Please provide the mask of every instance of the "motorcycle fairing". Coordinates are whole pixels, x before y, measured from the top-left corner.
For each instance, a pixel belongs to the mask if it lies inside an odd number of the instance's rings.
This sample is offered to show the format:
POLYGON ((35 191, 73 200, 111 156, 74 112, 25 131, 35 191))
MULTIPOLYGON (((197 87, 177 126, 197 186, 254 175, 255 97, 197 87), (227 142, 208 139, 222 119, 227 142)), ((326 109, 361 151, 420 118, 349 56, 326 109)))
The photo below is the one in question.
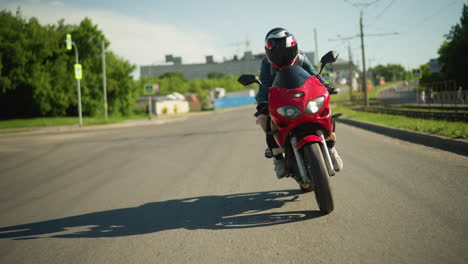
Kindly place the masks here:
MULTIPOLYGON (((272 127, 277 127, 279 133, 275 133, 275 139, 280 147, 284 147, 289 134, 298 126, 308 122, 320 125, 326 136, 331 134, 333 130, 333 124, 331 124, 331 113, 329 105, 330 96, 325 86, 320 82, 318 78, 309 74, 299 66, 292 65, 278 72, 272 87, 269 92, 269 111, 272 122, 272 127), (302 115, 297 118, 289 119, 278 114, 276 109, 283 106, 294 106, 300 110, 302 115), (309 101, 321 96, 325 96, 325 100, 321 109, 316 114, 306 114, 306 108, 309 101), (303 95, 299 97, 293 97, 293 95, 303 92, 303 95), (288 86, 286 88, 278 85, 288 86), (296 88, 291 87, 299 86, 296 88)), ((298 141, 301 142, 303 138, 298 138, 298 141)), ((316 131, 312 131, 309 135, 314 133, 316 131)), ((304 142, 301 146, 308 142, 304 142)))

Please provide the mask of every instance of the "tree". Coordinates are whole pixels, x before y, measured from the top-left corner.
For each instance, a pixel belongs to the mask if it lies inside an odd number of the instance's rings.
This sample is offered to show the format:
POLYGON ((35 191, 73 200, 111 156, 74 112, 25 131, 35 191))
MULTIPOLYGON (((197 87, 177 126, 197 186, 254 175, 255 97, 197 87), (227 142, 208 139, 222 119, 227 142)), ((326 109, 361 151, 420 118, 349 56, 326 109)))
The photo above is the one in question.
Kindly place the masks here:
POLYGON ((452 27, 449 33, 445 36, 446 40, 439 49, 439 61, 442 65, 442 70, 449 79, 455 80, 466 89, 468 88, 468 74, 465 73, 468 68, 468 5, 464 4, 460 21, 460 23, 452 27))
POLYGON ((163 74, 162 75, 158 77, 161 78, 175 78, 179 79, 183 81, 187 81, 187 80, 182 72, 168 72, 163 74))
POLYGON ((382 65, 377 65, 376 67, 369 69, 373 74, 376 77, 383 77, 385 81, 391 81, 404 80, 406 71, 405 70, 403 66, 398 64, 387 64, 386 66, 382 65))
POLYGON ((0 107, 1 117, 24 117, 34 115, 60 115, 65 113, 66 106, 70 103, 71 97, 56 89, 62 88, 59 83, 66 82, 65 68, 68 62, 63 49, 59 49, 59 41, 61 34, 53 27, 44 27, 39 24, 36 18, 32 18, 27 21, 21 16, 21 11, 19 8, 14 16, 8 11, 0 11, 0 25, 1 23, 0 36, 1 71, 0 78, 0 107))
MULTIPOLYGON (((36 18, 24 19, 19 8, 15 15, 6 10, 0 11, 0 77, 0 118, 76 115, 77 109, 77 97, 73 66, 75 62, 75 54, 65 50, 65 35, 70 33, 79 50, 80 62, 83 66, 82 95, 83 115, 94 115, 103 112, 101 49, 102 39, 107 47, 111 44, 89 18, 83 19, 79 25, 66 25, 62 19, 57 25, 40 25, 36 18)), ((108 85, 108 102, 110 114, 127 114, 131 112, 137 96, 137 87, 133 82, 132 73, 135 67, 111 52, 106 52, 107 61, 106 65, 108 85)))
POLYGON ((231 75, 219 72, 210 72, 207 74, 207 78, 210 79, 221 79, 226 78, 231 76, 231 75))
POLYGON ((425 64, 420 66, 420 67, 422 74, 422 79, 420 80, 420 84, 424 86, 432 85, 436 82, 440 82, 446 80, 447 78, 444 73, 440 72, 441 73, 431 73, 430 71, 430 67, 429 63, 425 64))

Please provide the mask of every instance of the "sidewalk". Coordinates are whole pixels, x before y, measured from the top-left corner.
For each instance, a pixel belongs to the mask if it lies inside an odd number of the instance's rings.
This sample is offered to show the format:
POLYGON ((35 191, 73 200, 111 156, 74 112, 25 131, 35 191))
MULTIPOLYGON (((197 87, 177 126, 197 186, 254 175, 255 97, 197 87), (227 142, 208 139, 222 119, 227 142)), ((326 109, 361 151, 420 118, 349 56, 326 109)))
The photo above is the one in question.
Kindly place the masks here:
POLYGON ((78 124, 61 126, 33 127, 20 127, 16 128, 0 129, 0 137, 4 135, 20 134, 24 134, 26 133, 30 134, 49 133, 57 132, 78 131, 88 131, 100 129, 105 129, 118 128, 140 126, 158 125, 180 121, 184 121, 191 117, 211 114, 215 114, 220 112, 231 111, 251 107, 253 108, 253 106, 242 106, 244 107, 229 108, 213 111, 208 111, 194 112, 184 113, 180 115, 170 115, 166 116, 154 117, 150 121, 149 119, 143 120, 127 120, 120 123, 107 124, 89 125, 81 127, 78 124))
POLYGON ((127 120, 120 123, 107 124, 89 125, 81 127, 78 124, 61 126, 32 127, 0 129, 0 136, 7 135, 28 133, 29 134, 47 133, 56 132, 63 132, 76 130, 83 131, 87 131, 101 129, 119 128, 126 127, 140 126, 157 125, 178 121, 186 120, 187 118, 185 115, 180 117, 165 117, 155 118, 151 120, 127 120))

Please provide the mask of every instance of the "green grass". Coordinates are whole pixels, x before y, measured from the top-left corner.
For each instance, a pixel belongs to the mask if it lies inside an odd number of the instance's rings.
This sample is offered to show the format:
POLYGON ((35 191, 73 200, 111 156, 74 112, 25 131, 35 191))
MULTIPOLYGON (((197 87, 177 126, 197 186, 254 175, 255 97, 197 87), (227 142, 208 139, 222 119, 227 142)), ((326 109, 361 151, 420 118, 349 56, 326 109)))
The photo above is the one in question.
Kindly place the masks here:
POLYGON ((332 107, 334 113, 344 113, 343 118, 356 120, 383 125, 391 127, 423 132, 454 138, 468 138, 468 124, 463 122, 455 122, 414 118, 405 117, 403 116, 391 115, 354 111, 342 105, 336 105, 332 107))
MULTIPOLYGON (((74 125, 78 125, 79 122, 78 117, 47 117, 45 118, 32 118, 20 119, 4 120, 0 120, 0 129, 30 128, 38 127, 61 126, 74 125)), ((105 124, 119 123, 128 120, 141 120, 148 119, 148 115, 132 115, 130 116, 109 116, 108 121, 104 120, 104 117, 83 117, 83 126, 88 126, 92 125, 105 124)))

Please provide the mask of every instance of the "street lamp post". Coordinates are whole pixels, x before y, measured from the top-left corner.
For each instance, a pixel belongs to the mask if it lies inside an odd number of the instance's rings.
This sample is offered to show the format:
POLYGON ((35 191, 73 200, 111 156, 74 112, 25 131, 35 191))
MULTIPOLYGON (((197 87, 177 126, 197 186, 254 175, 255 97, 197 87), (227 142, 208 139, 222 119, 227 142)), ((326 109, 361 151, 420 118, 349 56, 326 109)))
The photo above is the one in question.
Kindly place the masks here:
POLYGON ((107 122, 108 118, 108 109, 107 100, 106 81, 106 67, 105 53, 105 49, 104 40, 101 41, 102 59, 102 66, 103 84, 103 89, 104 107, 104 111, 105 119, 107 122))
MULTIPOLYGON (((80 80, 81 78, 82 77, 77 74, 77 68, 78 66, 80 70, 78 71, 81 71, 81 66, 79 63, 79 58, 78 49, 75 43, 73 41, 72 44, 74 48, 76 57, 75 72, 75 77, 77 81, 77 85, 78 103, 79 123, 80 127, 82 126, 82 114, 81 95, 80 80)), ((82 74, 81 72, 80 75, 82 74)))
POLYGON ((75 52, 76 62, 74 66, 75 70, 75 79, 77 80, 77 84, 78 104, 79 123, 80 127, 81 127, 83 123, 82 120, 82 114, 81 95, 80 80, 82 77, 82 71, 81 66, 79 63, 79 55, 77 45, 71 39, 71 35, 67 33, 66 38, 66 42, 67 50, 71 50, 73 46, 75 52))

